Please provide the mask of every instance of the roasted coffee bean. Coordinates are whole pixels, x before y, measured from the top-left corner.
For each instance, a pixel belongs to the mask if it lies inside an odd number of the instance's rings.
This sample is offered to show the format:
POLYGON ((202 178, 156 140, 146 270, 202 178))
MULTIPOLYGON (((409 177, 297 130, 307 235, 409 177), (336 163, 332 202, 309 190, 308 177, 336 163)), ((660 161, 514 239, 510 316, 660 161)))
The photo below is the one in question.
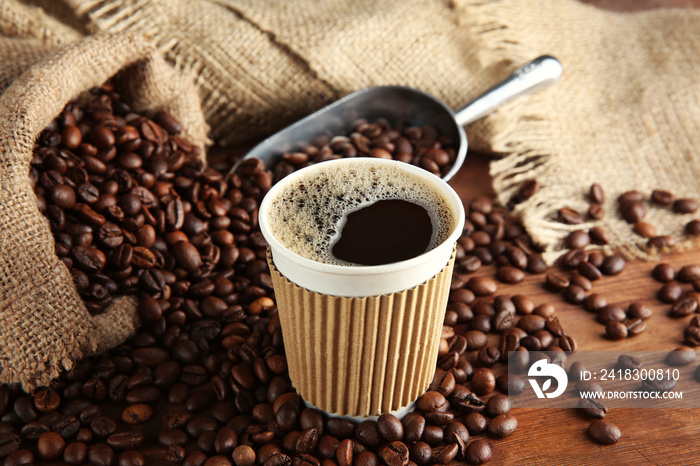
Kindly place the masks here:
POLYGON ((546 273, 545 279, 547 286, 551 288, 552 290, 557 291, 563 290, 570 285, 569 279, 563 275, 554 272, 546 273))
POLYGON ((674 196, 671 192, 663 190, 656 189, 651 192, 651 200, 658 205, 667 206, 672 204, 674 200, 674 196))
POLYGON ((88 459, 91 464, 102 466, 108 466, 113 463, 114 455, 114 451, 107 445, 103 443, 98 443, 89 447, 88 454, 88 459))
POLYGON ((74 465, 80 464, 84 463, 87 458, 88 447, 85 443, 80 441, 76 441, 68 444, 65 449, 63 455, 63 459, 66 463, 74 465))
POLYGON ((597 320, 600 323, 606 325, 612 321, 620 322, 624 321, 627 316, 624 308, 619 305, 613 304, 608 304, 598 311, 597 320))
POLYGON ((37 449, 40 455, 43 459, 50 460, 58 458, 62 456, 66 445, 66 442, 64 438, 55 432, 47 432, 40 435, 37 442, 37 449))
POLYGON ((410 460, 421 466, 424 466, 430 464, 433 456, 433 452, 431 447, 426 443, 422 441, 418 441, 411 445, 409 452, 410 460))
POLYGON ((517 426, 517 419, 510 414, 505 413, 497 416, 490 421, 488 425, 488 433, 499 438, 509 436, 516 430, 517 426))
POLYGON ((687 345, 694 346, 700 346, 700 327, 694 326, 688 326, 684 331, 684 341, 687 345))
POLYGON ((509 412, 511 407, 511 402, 506 394, 494 394, 487 402, 485 411, 487 415, 491 417, 495 417, 509 412))
POLYGON ((694 219, 688 222, 685 226, 685 232, 689 235, 695 236, 700 235, 700 220, 694 219))
POLYGON ((436 391, 427 391, 416 400, 416 405, 418 409, 425 412, 429 412, 441 410, 448 403, 445 397, 440 393, 436 391))
POLYGON ((467 447, 465 457, 466 461, 470 464, 478 465, 486 463, 491 460, 492 452, 491 446, 485 439, 478 439, 471 442, 467 447))
POLYGON ((117 462, 118 466, 146 466, 146 460, 142 454, 137 451, 133 450, 129 450, 124 452, 119 455, 117 462))
POLYGON ((698 207, 698 202, 694 199, 688 198, 679 199, 675 200, 672 204, 672 208, 674 212, 684 214, 693 213, 697 211, 698 207))
POLYGON ((546 319, 538 314, 532 314, 528 315, 525 315, 521 317, 517 325, 520 328, 529 334, 535 333, 537 331, 544 329, 546 326, 546 319))
POLYGON ((478 368, 474 373, 471 381, 474 391, 478 395, 485 395, 493 391, 495 387, 495 377, 493 373, 490 369, 486 368, 478 368))
POLYGON ((603 204, 605 200, 604 190, 601 185, 597 183, 593 183, 590 188, 589 193, 592 202, 599 204, 603 204))
POLYGON ((471 277, 465 286, 476 295, 479 296, 486 296, 495 294, 497 290, 497 285, 495 281, 489 277, 483 276, 479 277, 471 277))
POLYGON ((634 200, 630 201, 621 202, 619 207, 621 216, 629 223, 633 224, 641 220, 646 214, 646 209, 640 201, 634 200))
POLYGON ((409 458, 409 451, 407 446, 403 443, 399 441, 395 441, 390 443, 383 449, 382 456, 387 465, 388 466, 404 466, 408 464, 409 458))
MULTIPOLYGON (((256 457, 255 451, 248 445, 239 445, 233 450, 232 457, 234 463, 238 466, 251 466, 255 463, 256 457)), ((303 465, 306 466, 306 464, 303 465)))
MULTIPOLYGON (((694 313, 698 310, 698 301, 692 298, 681 298, 678 296, 678 300, 674 302, 669 311, 669 316, 676 318, 680 318, 688 316, 694 313)), ((675 295, 668 294, 668 299, 675 295)))
POLYGON ((686 282, 693 282, 700 279, 700 265, 687 265, 682 267, 679 271, 677 276, 678 280, 686 282))
POLYGON ((501 282, 511 284, 516 284, 521 282, 524 280, 525 276, 524 272, 520 269, 512 266, 503 266, 497 268, 497 272, 496 276, 501 282))
POLYGON ((20 436, 15 433, 11 432, 7 432, 3 433, 0 433, 0 459, 19 449, 21 444, 20 436))
MULTIPOLYGON (((422 437, 425 426, 425 418, 417 413, 410 413, 401 420, 402 424, 406 443, 412 443, 417 441, 422 437)), ((363 427, 362 432, 361 436, 359 426, 358 427, 357 435, 363 444, 370 446, 375 446, 379 444, 380 439, 374 434, 374 430, 371 425, 363 427)))
POLYGON ((646 320, 652 317, 653 313, 652 309, 641 302, 635 302, 630 304, 627 313, 630 318, 639 318, 643 320, 646 320))
POLYGON ((123 432, 118 432, 109 436, 106 440, 107 445, 117 450, 130 450, 138 448, 143 444, 144 438, 142 433, 134 431, 127 431, 123 432))
POLYGON ((606 335, 609 339, 616 340, 625 339, 628 335, 628 330, 627 326, 623 323, 615 320, 609 320, 606 325, 606 335))
POLYGON ((603 262, 599 268, 601 272, 605 275, 616 275, 622 272, 626 265, 626 261, 621 255, 617 254, 612 254, 614 255, 606 256, 603 262))
POLYGON ((658 281, 663 283, 672 282, 675 278, 676 272, 673 266, 667 263, 661 263, 656 265, 652 271, 652 276, 658 281))
POLYGON ((627 328, 628 332, 628 336, 632 337, 640 334, 644 332, 647 327, 647 323, 643 319, 639 318, 628 318, 623 321, 623 323, 627 328))
POLYGON ((563 207, 565 208, 560 208, 557 212, 559 221, 563 223, 570 224, 579 224, 583 222, 583 218, 580 213, 576 210, 572 208, 568 207, 563 207))
POLYGON ((455 459, 459 451, 459 446, 455 443, 450 443, 450 444, 433 449, 432 456, 432 461, 441 464, 448 464, 455 459))
POLYGON ((604 445, 610 445, 616 443, 621 437, 621 431, 617 426, 609 421, 602 419, 596 419, 589 425, 588 433, 591 438, 597 442, 604 445))
POLYGON ((603 403, 597 400, 583 398, 579 400, 578 406, 586 415, 600 419, 604 418, 607 413, 608 409, 603 403))
POLYGON ((671 366, 683 366, 691 363, 695 361, 696 357, 696 353, 694 349, 690 347, 686 346, 681 346, 668 353, 665 359, 666 363, 671 366))
POLYGON ((565 240, 565 246, 569 249, 582 249, 590 244, 590 236, 586 231, 582 230, 575 230, 569 234, 565 240))
POLYGON ((660 288, 657 294, 658 299, 663 302, 671 304, 677 301, 681 296, 683 292, 682 287, 676 282, 667 282, 660 288))
POLYGON ((353 463, 354 443, 351 439, 343 439, 339 444, 338 448, 336 452, 336 458, 339 466, 352 466, 353 463))
POLYGON ((491 367, 495 365, 501 358, 501 354, 497 347, 491 346, 486 346, 478 351, 477 355, 477 359, 480 364, 485 367, 491 367))

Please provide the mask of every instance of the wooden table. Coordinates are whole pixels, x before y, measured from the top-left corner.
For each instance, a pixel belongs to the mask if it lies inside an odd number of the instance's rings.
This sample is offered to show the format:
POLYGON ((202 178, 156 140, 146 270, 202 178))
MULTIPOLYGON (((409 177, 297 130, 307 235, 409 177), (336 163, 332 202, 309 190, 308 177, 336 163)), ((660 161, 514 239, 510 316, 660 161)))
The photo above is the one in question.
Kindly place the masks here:
MULTIPOLYGON (((700 409, 643 409, 619 408, 610 410, 608 418, 621 428, 623 437, 616 445, 602 446, 591 441, 586 432, 591 420, 574 409, 544 409, 522 408, 513 410, 518 420, 518 428, 514 434, 506 439, 494 441, 493 464, 544 464, 563 465, 600 464, 680 464, 685 465, 700 464, 700 445, 696 442, 700 435, 700 409)), ((528 275, 523 283, 515 285, 499 284, 498 295, 524 294, 532 298, 535 304, 548 303, 554 304, 565 330, 579 341, 579 351, 670 350, 682 345, 683 331, 688 319, 673 319, 667 316, 669 305, 659 302, 655 296, 661 285, 652 278, 651 271, 656 262, 631 261, 620 275, 612 277, 604 277, 594 283, 592 292, 600 293, 607 297, 609 303, 627 304, 634 301, 644 301, 655 311, 647 330, 639 336, 619 341, 612 341, 604 338, 604 327, 595 321, 594 315, 584 310, 581 305, 568 304, 560 294, 545 290, 543 275, 528 275)), ((464 167, 451 183, 465 202, 479 195, 493 195, 488 172, 488 159, 484 156, 470 154, 464 167)), ((686 253, 662 256, 662 260, 678 267, 690 264, 700 264, 700 250, 686 253)), ((491 266, 482 268, 475 274, 494 276, 495 268, 491 266)))
MULTIPOLYGON (((579 465, 583 464, 688 465, 700 464, 700 409, 617 409, 609 411, 608 418, 621 428, 623 437, 616 445, 602 446, 591 441, 587 434, 590 421, 575 409, 528 409, 514 410, 519 426, 512 436, 494 443, 493 464, 534 464, 579 465)), ((605 277, 594 284, 593 290, 608 297, 608 301, 622 304, 642 300, 656 311, 646 332, 636 337, 618 341, 610 341, 604 337, 604 327, 594 320, 594 316, 578 306, 567 303, 561 296, 544 289, 542 276, 528 276, 522 284, 499 287, 499 294, 527 294, 538 304, 546 302, 554 304, 566 331, 577 339, 580 351, 655 350, 670 350, 682 344, 682 338, 687 319, 672 319, 666 315, 669 306, 658 301, 655 296, 660 286, 650 275, 655 263, 635 261, 628 263, 626 269, 616 277, 605 277)), ((465 201, 480 195, 493 195, 488 172, 488 158, 470 154, 464 168, 451 183, 465 201)), ((634 11, 665 6, 687 8, 700 7, 700 0, 581 0, 584 2, 615 11, 634 11)), ((661 260, 679 267, 690 264, 700 264, 700 251, 664 255, 661 260)), ((482 267, 478 274, 494 274, 494 268, 482 267)))

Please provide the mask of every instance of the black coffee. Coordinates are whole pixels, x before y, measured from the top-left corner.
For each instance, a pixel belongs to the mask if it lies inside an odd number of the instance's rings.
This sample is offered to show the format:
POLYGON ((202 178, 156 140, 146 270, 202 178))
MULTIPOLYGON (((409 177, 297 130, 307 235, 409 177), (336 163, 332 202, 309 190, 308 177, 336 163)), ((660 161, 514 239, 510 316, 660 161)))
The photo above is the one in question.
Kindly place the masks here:
POLYGON ((406 260, 421 254, 429 247, 433 233, 431 218, 426 209, 419 205, 401 199, 392 199, 379 201, 348 214, 339 238, 332 248, 332 253, 336 258, 346 262, 362 265, 379 265, 406 260))
POLYGON ((443 243, 454 229, 456 216, 446 195, 430 181, 405 169, 406 165, 399 162, 385 164, 373 159, 354 158, 351 163, 329 165, 321 164, 313 167, 276 193, 270 191, 269 206, 265 215, 270 233, 288 249, 305 258, 320 262, 339 265, 376 265, 405 260, 423 253, 443 243))

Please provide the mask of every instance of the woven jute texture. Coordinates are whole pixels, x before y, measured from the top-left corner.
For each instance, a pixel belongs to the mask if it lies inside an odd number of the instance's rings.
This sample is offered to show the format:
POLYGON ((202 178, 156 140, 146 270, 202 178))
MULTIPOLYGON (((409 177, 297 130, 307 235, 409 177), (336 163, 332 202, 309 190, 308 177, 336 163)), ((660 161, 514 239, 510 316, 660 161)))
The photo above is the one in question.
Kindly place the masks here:
MULTIPOLYGON (((616 198, 624 191, 636 189, 647 195, 655 188, 671 190, 677 197, 700 197, 698 185, 700 158, 696 157, 700 114, 697 110, 700 63, 698 26, 700 10, 656 10, 632 14, 611 13, 571 0, 389 0, 381 2, 370 0, 268 0, 61 0, 75 9, 75 14, 92 31, 138 31, 152 34, 166 57, 180 69, 196 75, 203 106, 214 138, 224 143, 265 136, 333 99, 363 87, 380 84, 404 84, 422 89, 457 108, 520 64, 546 52, 562 60, 565 77, 553 88, 517 101, 468 128, 470 149, 490 152, 500 159, 491 168, 498 199, 507 205, 523 182, 535 178, 541 188, 532 198, 514 208, 535 241, 543 247, 550 262, 562 253, 564 239, 572 230, 601 225, 609 231, 611 248, 620 249, 629 257, 649 257, 655 253, 617 214, 616 198), (556 211, 569 206, 585 214, 588 208, 587 190, 594 181, 600 183, 607 194, 605 219, 574 226, 558 223, 556 211)), ((692 245, 682 230, 689 217, 649 205, 645 220, 656 225, 658 235, 674 234, 681 248, 692 245)))
POLYGON ((477 51, 467 29, 459 25, 456 15, 446 0, 323 0, 267 0, 61 0, 75 7, 76 13, 92 31, 138 31, 152 35, 163 53, 176 67, 196 76, 205 115, 212 128, 211 137, 223 144, 260 139, 344 95, 367 86, 385 84, 411 85, 432 94, 458 108, 484 88, 504 69, 483 71, 476 58, 477 51))
POLYGON ((647 212, 643 220, 657 227, 657 235, 674 235, 680 249, 692 247, 697 242, 684 233, 684 226, 694 214, 674 214, 669 207, 658 207, 648 201, 652 189, 670 190, 677 198, 688 197, 700 200, 700 53, 700 10, 661 9, 631 14, 611 13, 570 0, 494 0, 489 2, 456 0, 468 27, 479 40, 480 57, 484 64, 509 60, 521 61, 543 53, 553 54, 563 63, 564 76, 553 88, 507 106, 485 122, 480 128, 490 147, 501 158, 490 165, 495 189, 502 204, 509 203, 523 182, 535 179, 541 188, 531 198, 515 207, 529 233, 546 251, 545 257, 551 261, 562 253, 564 238, 573 230, 602 226, 611 234, 610 247, 621 251, 628 257, 655 258, 658 251, 633 231, 633 226, 620 218, 617 197, 626 191, 637 190, 645 195, 647 212), (590 203, 589 190, 592 183, 599 183, 605 192, 605 217, 598 222, 585 217, 590 203), (579 225, 567 225, 557 221, 557 209, 570 206, 583 214, 587 221, 579 225))
MULTIPOLYGON (((119 80, 124 82, 126 91, 137 110, 146 113, 163 109, 172 113, 184 123, 186 136, 201 146, 205 143, 207 129, 193 82, 167 64, 157 52, 151 40, 141 35, 123 33, 90 36, 63 47, 49 41, 9 38, 0 38, 0 44, 15 44, 11 47, 0 46, 0 50, 14 50, 18 57, 24 54, 37 62, 13 81, 0 98, 0 383, 21 383, 26 391, 48 383, 64 368, 69 369, 75 360, 87 353, 104 351, 122 342, 137 327, 136 297, 125 296, 117 297, 105 312, 95 317, 90 316, 77 292, 70 272, 55 254, 53 238, 48 220, 41 214, 28 176, 35 142, 40 133, 69 101, 120 72, 119 80)), ((9 72, 17 72, 14 64, 9 72)))

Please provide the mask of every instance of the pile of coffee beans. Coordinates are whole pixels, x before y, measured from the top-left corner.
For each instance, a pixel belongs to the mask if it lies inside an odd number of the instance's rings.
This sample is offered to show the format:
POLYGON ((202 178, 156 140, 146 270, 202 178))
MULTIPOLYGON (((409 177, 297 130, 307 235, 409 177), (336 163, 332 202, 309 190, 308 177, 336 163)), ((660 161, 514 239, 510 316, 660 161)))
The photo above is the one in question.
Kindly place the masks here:
MULTIPOLYGON (((147 117, 134 112, 107 83, 86 103, 71 102, 39 138, 31 173, 41 211, 48 217, 55 235, 57 253, 71 271, 90 312, 101 313, 117 294, 138 294, 142 326, 130 340, 102 356, 82 359, 51 386, 27 395, 16 386, 0 385, 0 457, 7 465, 52 462, 131 465, 179 463, 184 465, 351 466, 446 464, 456 460, 478 465, 489 461, 499 439, 510 435, 519 427, 506 394, 525 390, 525 379, 502 371, 508 352, 517 351, 517 361, 525 370, 532 352, 550 351, 560 355, 555 362, 565 365, 567 352, 575 351, 578 343, 565 332, 551 303, 537 304, 526 295, 498 293, 500 286, 516 284, 537 275, 548 289, 596 314, 611 338, 642 332, 652 311, 641 302, 620 308, 592 290, 595 280, 624 271, 624 258, 586 249, 592 243, 606 244, 604 231, 574 232, 567 241, 570 250, 555 269, 549 267, 518 221, 490 198, 480 197, 465 204, 467 222, 457 245, 456 261, 434 379, 428 391, 417 400, 415 411, 400 420, 389 413, 357 424, 306 406, 291 385, 266 255, 266 243, 257 226, 258 203, 276 180, 306 165, 333 158, 366 155, 412 162, 441 176, 455 160, 452 144, 430 127, 393 128, 385 122, 356 121, 347 135, 329 135, 285 156, 270 172, 260 160, 248 159, 228 178, 200 162, 198 150, 179 136, 180 124, 166 112, 147 117), (493 276, 477 272, 486 265, 496 268, 493 276)), ((592 422, 587 432, 594 441, 607 445, 620 439, 620 430, 607 419, 592 422)), ((601 215, 604 196, 601 187, 592 187, 590 217, 601 215)), ((598 420, 609 414, 606 406, 594 401, 580 408, 598 420)), ((535 180, 524 184, 516 199, 521 202, 538 190, 535 180)), ((691 345, 700 328, 696 316, 687 329, 686 344, 691 345)), ((559 217, 568 223, 580 222, 576 211, 563 208, 559 217)), ((679 350, 671 361, 683 362, 690 354, 679 350)), ((577 381, 579 390, 597 389, 588 382, 577 381)), ((572 381, 578 368, 569 368, 572 381)))
MULTIPOLYGON (((257 227, 257 208, 273 180, 260 161, 248 162, 229 180, 199 162, 197 149, 178 136, 179 122, 163 112, 148 118, 133 111, 109 83, 95 90, 94 98, 84 105, 73 101, 43 133, 38 141, 31 173, 41 211, 48 217, 56 238, 57 254, 72 272, 78 288, 92 313, 102 312, 117 294, 138 294, 142 326, 134 337, 109 353, 80 361, 49 387, 27 395, 16 386, 0 386, 0 456, 8 465, 57 460, 70 464, 138 464, 155 463, 264 465, 299 464, 319 465, 330 460, 345 465, 448 463, 456 459, 479 464, 491 458, 492 440, 509 435, 518 427, 508 400, 490 367, 500 360, 499 349, 473 343, 490 333, 483 315, 469 317, 465 295, 470 291, 455 281, 449 322, 444 327, 440 361, 432 387, 417 402, 417 410, 400 420, 388 414, 356 425, 305 406, 289 382, 279 320, 265 256, 267 246, 257 227), (466 327, 473 328, 471 348, 467 348, 466 327)), ((374 155, 406 142, 380 123, 365 127, 359 122, 354 132, 368 138, 374 155)), ((405 135, 414 139, 412 147, 396 153, 424 153, 443 144, 426 128, 406 128, 405 135)), ((499 297, 493 322, 500 331, 511 327, 513 304, 499 297)), ((472 280, 470 286, 484 296, 495 286, 487 280, 472 280)), ((475 204, 474 214, 488 208, 482 199, 475 204)), ((521 297, 520 309, 529 307, 521 297)))
MULTIPOLYGON (((218 313, 218 307, 209 303, 200 310, 191 301, 199 297, 219 263, 230 268, 242 254, 234 239, 237 233, 247 234, 252 228, 250 212, 244 209, 254 200, 250 199, 240 205, 244 196, 240 191, 231 190, 219 172, 205 167, 199 157, 199 149, 178 136, 181 126, 171 115, 161 111, 152 120, 136 113, 123 103, 110 85, 105 85, 98 96, 84 107, 71 102, 40 136, 30 172, 40 209, 49 220, 56 240, 56 253, 71 271, 77 288, 89 311, 95 314, 102 312, 111 302, 114 295, 145 293, 154 300, 168 300, 175 297, 166 313, 169 319, 179 322, 206 313, 218 313)), ((164 326, 162 305, 142 304, 143 321, 164 326)))
POLYGON ((364 119, 358 119, 351 123, 347 132, 340 134, 329 134, 317 137, 312 142, 300 142, 301 147, 296 152, 287 152, 282 155, 282 161, 276 165, 273 171, 273 178, 275 182, 295 170, 310 164, 343 157, 373 157, 397 160, 419 166, 438 176, 444 176, 454 164, 456 153, 453 141, 431 126, 392 125, 385 120, 368 121, 364 119))

